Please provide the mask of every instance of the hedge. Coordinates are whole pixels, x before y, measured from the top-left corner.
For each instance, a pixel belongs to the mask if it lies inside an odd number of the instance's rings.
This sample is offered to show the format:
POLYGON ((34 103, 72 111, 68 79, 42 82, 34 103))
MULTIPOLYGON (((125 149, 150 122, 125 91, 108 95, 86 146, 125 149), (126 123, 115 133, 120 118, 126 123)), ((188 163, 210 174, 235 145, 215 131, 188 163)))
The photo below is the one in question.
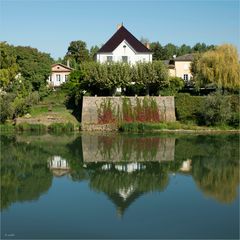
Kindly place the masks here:
MULTIPOLYGON (((206 105, 208 105, 208 102, 211 98, 209 98, 211 96, 191 96, 190 94, 184 93, 179 93, 175 98, 175 102, 176 116, 177 120, 181 121, 182 122, 193 122, 199 125, 208 125, 206 121, 206 111, 208 111, 211 109, 206 109, 206 105)), ((229 102, 231 107, 229 119, 223 124, 227 124, 230 125, 234 127, 239 127, 240 115, 239 96, 237 95, 226 95, 224 96, 220 96, 220 97, 225 98, 225 101, 229 102)), ((213 98, 219 98, 219 93, 216 93, 212 95, 212 97, 213 98)), ((221 110, 217 109, 217 105, 216 108, 211 110, 218 111, 224 111, 227 109, 223 109, 221 110)), ((209 125, 214 125, 215 124, 211 124, 209 125)))
POLYGON ((205 97, 199 96, 192 96, 189 94, 181 94, 183 93, 176 95, 175 100, 176 116, 177 120, 184 122, 192 121, 199 124, 200 122, 201 124, 201 115, 202 109, 204 105, 205 97))

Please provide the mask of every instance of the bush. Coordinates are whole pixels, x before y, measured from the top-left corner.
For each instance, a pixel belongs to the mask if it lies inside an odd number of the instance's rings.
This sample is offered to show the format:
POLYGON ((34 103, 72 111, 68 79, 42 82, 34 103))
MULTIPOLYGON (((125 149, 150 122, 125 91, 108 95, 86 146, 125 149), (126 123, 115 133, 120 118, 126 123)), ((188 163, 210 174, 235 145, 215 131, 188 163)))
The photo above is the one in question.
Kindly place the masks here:
POLYGON ((178 77, 170 77, 169 80, 169 85, 165 87, 161 90, 160 91, 160 95, 163 96, 175 96, 179 91, 180 90, 184 87, 185 83, 183 79, 178 77))
POLYGON ((49 125, 48 128, 49 132, 56 133, 70 132, 74 131, 74 125, 71 123, 69 122, 65 124, 63 123, 54 123, 49 125))
POLYGON ((239 128, 240 126, 240 113, 234 112, 236 113, 232 113, 231 115, 231 118, 229 120, 229 125, 235 127, 235 128, 239 128))
POLYGON ((14 112, 14 108, 12 104, 13 100, 14 100, 15 96, 14 94, 5 94, 0 96, 0 122, 4 124, 7 119, 12 119, 13 117, 14 112))
POLYGON ((203 109, 205 102, 205 97, 195 96, 190 96, 190 94, 182 93, 180 94, 178 94, 175 98, 175 102, 176 114, 177 120, 184 122, 189 122, 189 121, 200 124, 203 124, 201 116, 201 113, 203 109))
POLYGON ((231 104, 229 100, 226 96, 224 96, 219 93, 215 93, 215 94, 210 95, 205 98, 204 104, 202 107, 201 115, 202 114, 205 125, 210 126, 222 125, 227 124, 231 117, 231 104))
POLYGON ((36 132, 47 132, 47 127, 45 125, 41 124, 31 124, 25 123, 21 123, 17 125, 16 126, 16 130, 21 132, 25 131, 36 132))

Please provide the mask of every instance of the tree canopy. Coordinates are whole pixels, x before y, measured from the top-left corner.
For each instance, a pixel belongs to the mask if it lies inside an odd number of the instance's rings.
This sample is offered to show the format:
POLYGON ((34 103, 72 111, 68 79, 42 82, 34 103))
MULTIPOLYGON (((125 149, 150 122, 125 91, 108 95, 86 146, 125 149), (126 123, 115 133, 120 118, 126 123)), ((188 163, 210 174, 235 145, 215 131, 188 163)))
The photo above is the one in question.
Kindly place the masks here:
POLYGON ((5 42, 0 42, 0 57, 1 55, 0 62, 0 87, 4 89, 5 89, 14 81, 17 74, 19 70, 19 67, 16 61, 17 55, 16 56, 16 51, 14 47, 9 45, 5 42))
POLYGON ((208 84, 212 84, 219 88, 232 90, 236 90, 240 88, 240 67, 238 53, 236 48, 232 45, 228 44, 224 44, 202 54, 197 55, 195 59, 192 64, 191 70, 197 87, 205 86, 208 84))
POLYGON ((67 57, 71 59, 74 59, 77 64, 78 62, 78 64, 89 60, 89 51, 85 42, 80 40, 76 40, 78 41, 74 41, 70 42, 66 56, 67 57))

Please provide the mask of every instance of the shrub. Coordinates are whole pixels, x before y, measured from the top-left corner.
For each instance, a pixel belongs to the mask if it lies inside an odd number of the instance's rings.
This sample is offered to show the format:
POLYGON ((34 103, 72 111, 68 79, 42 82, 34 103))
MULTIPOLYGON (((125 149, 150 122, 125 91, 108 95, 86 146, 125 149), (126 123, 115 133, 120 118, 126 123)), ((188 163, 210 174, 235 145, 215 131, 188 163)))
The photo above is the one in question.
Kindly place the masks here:
POLYGON ((16 130, 21 132, 25 131, 36 132, 45 132, 47 131, 47 127, 45 125, 41 124, 31 124, 25 123, 21 123, 17 125, 16 126, 16 130))
POLYGON ((204 105, 203 104, 201 113, 203 117, 204 123, 211 126, 222 125, 227 124, 231 117, 231 104, 229 100, 225 95, 225 97, 219 93, 215 93, 215 94, 210 95, 205 98, 204 105))
POLYGON ((15 97, 15 95, 13 94, 5 94, 0 96, 0 122, 3 123, 8 119, 12 119, 13 117, 14 112, 14 108, 12 103, 15 97))
POLYGON ((179 91, 180 90, 184 87, 185 83, 183 79, 178 77, 171 77, 169 78, 169 82, 168 86, 164 87, 161 91, 160 89, 160 95, 165 96, 175 96, 179 91))
POLYGON ((74 125, 71 123, 69 122, 65 124, 63 123, 54 123, 49 125, 48 128, 49 132, 56 133, 69 132, 74 131, 74 125))
POLYGON ((202 124, 201 112, 202 112, 204 105, 205 102, 204 101, 205 97, 195 96, 190 96, 190 94, 183 93, 176 95, 175 100, 176 114, 177 120, 179 120, 183 122, 187 122, 191 121, 197 123, 202 124))
POLYGON ((116 120, 115 108, 113 106, 111 102, 111 99, 104 99, 101 103, 99 108, 97 109, 98 115, 98 122, 99 124, 103 124, 114 123, 116 120))
POLYGON ((240 126, 240 113, 239 112, 235 112, 231 114, 231 118, 229 120, 229 125, 235 127, 235 128, 239 128, 240 126))

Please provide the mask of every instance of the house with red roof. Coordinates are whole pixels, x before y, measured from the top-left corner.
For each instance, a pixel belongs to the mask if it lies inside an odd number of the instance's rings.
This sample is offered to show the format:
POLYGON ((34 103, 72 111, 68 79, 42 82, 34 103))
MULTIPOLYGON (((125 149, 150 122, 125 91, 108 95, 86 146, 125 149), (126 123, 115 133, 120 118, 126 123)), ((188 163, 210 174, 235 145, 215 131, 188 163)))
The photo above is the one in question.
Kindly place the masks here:
POLYGON ((149 44, 145 46, 143 43, 142 43, 136 38, 121 24, 122 25, 118 25, 118 28, 114 35, 100 48, 96 55, 96 60, 101 63, 110 62, 124 62, 130 64, 134 64, 138 62, 152 62, 152 53, 149 49, 149 44))
POLYGON ((49 86, 54 87, 58 87, 62 84, 66 82, 69 76, 69 75, 73 69, 68 65, 67 67, 66 65, 59 63, 55 64, 53 64, 51 68, 51 75, 49 77, 48 82, 49 86))

